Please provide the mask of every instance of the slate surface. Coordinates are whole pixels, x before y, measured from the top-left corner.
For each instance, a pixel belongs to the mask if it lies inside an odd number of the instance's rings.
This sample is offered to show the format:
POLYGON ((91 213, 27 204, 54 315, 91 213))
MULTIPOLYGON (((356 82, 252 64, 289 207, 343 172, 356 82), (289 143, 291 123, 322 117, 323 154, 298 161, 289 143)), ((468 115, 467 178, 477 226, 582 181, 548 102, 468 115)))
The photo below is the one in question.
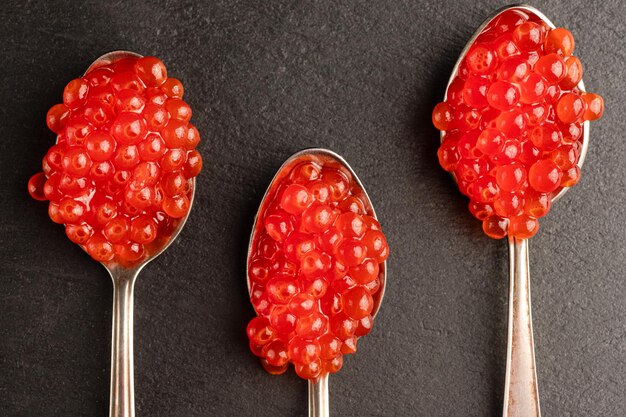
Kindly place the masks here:
MULTIPOLYGON (((507 254, 505 242, 487 239, 465 209, 466 203, 436 163, 437 133, 429 122, 431 107, 440 99, 455 58, 480 22, 503 3, 495 1, 345 1, 218 1, 199 4, 188 1, 10 1, 0 8, 0 38, 3 44, 0 88, 0 415, 14 417, 55 416, 106 417, 108 404, 111 284, 105 271, 65 238, 62 228, 49 222, 44 206, 29 199, 24 186, 53 140, 43 121, 48 108, 59 101, 64 84, 84 70, 94 58, 109 50, 126 49, 162 57, 172 75, 183 80, 201 134, 206 168, 199 180, 197 201, 187 227, 172 248, 145 269, 136 287, 136 391, 138 416, 306 416, 306 384, 290 373, 281 377, 267 376, 249 352, 243 328, 254 313, 247 301, 244 280, 245 251, 253 214, 274 171, 291 153, 307 146, 325 146, 345 156, 367 186, 392 246, 388 294, 373 332, 330 384, 333 416, 500 416, 506 338, 507 254)), ((532 243, 531 254, 534 317, 542 408, 545 416, 623 416, 626 412, 626 243, 624 227, 626 123, 623 115, 626 5, 622 0, 564 2, 555 0, 534 3, 556 22, 570 28, 578 39, 576 50, 585 65, 587 89, 603 94, 607 107, 604 119, 592 127, 592 143, 581 183, 560 202, 532 243)))

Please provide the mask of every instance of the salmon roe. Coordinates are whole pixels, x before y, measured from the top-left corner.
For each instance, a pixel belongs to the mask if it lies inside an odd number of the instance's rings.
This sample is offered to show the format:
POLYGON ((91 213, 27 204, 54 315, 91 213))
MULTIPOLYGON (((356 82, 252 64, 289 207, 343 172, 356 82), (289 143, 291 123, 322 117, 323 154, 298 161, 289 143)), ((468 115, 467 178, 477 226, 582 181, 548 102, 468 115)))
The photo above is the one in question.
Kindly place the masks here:
POLYGON ((49 215, 54 222, 64 224, 68 239, 80 245, 94 260, 129 266, 138 263, 165 244, 189 209, 192 179, 199 174, 203 161, 196 148, 200 140, 199 131, 190 123, 191 109, 182 99, 183 87, 179 80, 168 78, 165 65, 156 57, 122 58, 90 71, 82 77, 69 82, 63 92, 63 103, 54 105, 47 114, 47 125, 57 136, 57 143, 49 149, 42 163, 43 172, 35 174, 28 183, 28 191, 34 199, 49 202, 49 215))
POLYGON ((453 173, 461 192, 470 198, 470 212, 483 223, 483 230, 488 236, 498 239, 508 235, 520 238, 530 238, 538 232, 538 219, 549 213, 551 200, 562 188, 574 186, 580 178, 579 158, 582 147, 583 122, 600 119, 604 110, 604 103, 599 95, 584 92, 577 86, 582 78, 582 64, 573 56, 574 40, 572 34, 565 28, 552 29, 536 16, 517 9, 503 12, 489 23, 470 47, 448 89, 445 101, 436 105, 432 117, 434 126, 444 133, 438 153, 440 165, 447 171, 453 173))
POLYGON ((294 167, 287 176, 275 184, 261 210, 251 249, 248 267, 251 301, 258 315, 248 324, 247 331, 252 352, 260 358, 264 368, 271 374, 283 374, 292 363, 298 375, 304 379, 315 380, 322 375, 339 371, 343 363, 343 355, 356 353, 358 339, 371 331, 373 322, 372 314, 384 277, 383 262, 388 258, 389 248, 380 225, 364 202, 360 188, 344 171, 312 162, 302 162, 294 167))

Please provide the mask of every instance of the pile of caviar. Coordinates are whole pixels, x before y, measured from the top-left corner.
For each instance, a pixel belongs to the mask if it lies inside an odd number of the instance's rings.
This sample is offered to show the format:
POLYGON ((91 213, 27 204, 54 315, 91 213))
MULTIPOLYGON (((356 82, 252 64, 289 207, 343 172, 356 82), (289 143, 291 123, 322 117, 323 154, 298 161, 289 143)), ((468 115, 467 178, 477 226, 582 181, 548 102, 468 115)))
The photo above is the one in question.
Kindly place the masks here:
POLYGON ((49 216, 55 223, 64 224, 68 238, 79 245, 95 260, 130 265, 138 262, 164 245, 172 234, 181 218, 186 217, 190 204, 191 181, 202 169, 202 160, 196 148, 200 139, 198 131, 189 121, 192 114, 191 108, 182 100, 184 90, 180 80, 168 77, 164 64, 154 57, 120 59, 108 65, 100 66, 69 82, 63 91, 63 103, 52 106, 47 115, 47 125, 57 136, 57 143, 49 149, 42 162, 43 172, 33 175, 28 184, 29 193, 37 200, 49 200, 49 216))
POLYGON ((260 214, 258 228, 253 240, 248 268, 251 300, 258 316, 249 323, 247 330, 252 352, 260 358, 265 369, 272 374, 281 374, 286 371, 290 363, 294 364, 296 373, 304 379, 315 380, 321 375, 337 372, 343 365, 343 355, 356 353, 358 338, 370 333, 373 323, 372 313, 384 275, 383 263, 387 258, 389 249, 379 224, 364 204, 359 186, 340 170, 308 162, 303 162, 293 168, 287 177, 279 181, 268 196, 268 201, 260 214))
POLYGON ((502 238, 508 235, 519 238, 530 238, 538 232, 538 218, 545 216, 550 209, 551 198, 563 188, 575 185, 580 177, 579 160, 582 148, 583 122, 601 118, 604 106, 601 96, 581 91, 578 86, 583 74, 581 62, 573 56, 574 42, 572 34, 564 28, 552 29, 536 16, 514 9, 503 13, 487 25, 469 49, 448 89, 445 102, 437 104, 433 112, 433 124, 445 133, 438 154, 441 166, 454 175, 461 192, 470 198, 469 209, 474 216, 483 222, 483 231, 492 238, 502 238))

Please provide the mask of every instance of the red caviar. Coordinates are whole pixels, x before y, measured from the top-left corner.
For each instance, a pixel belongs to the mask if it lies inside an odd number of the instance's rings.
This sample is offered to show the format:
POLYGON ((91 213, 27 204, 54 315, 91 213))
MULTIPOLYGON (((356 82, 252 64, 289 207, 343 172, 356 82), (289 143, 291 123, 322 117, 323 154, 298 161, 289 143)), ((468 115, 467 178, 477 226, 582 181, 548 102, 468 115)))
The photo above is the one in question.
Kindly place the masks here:
POLYGON ((449 87, 445 101, 436 105, 433 112, 433 125, 444 133, 438 155, 441 166, 455 176, 461 192, 470 197, 470 212, 483 222, 483 231, 492 238, 502 238, 508 235, 520 238, 531 238, 538 230, 537 219, 546 215, 550 209, 550 200, 564 187, 570 187, 578 182, 580 175, 578 163, 582 146, 583 122, 600 119, 604 110, 604 103, 599 95, 584 92, 577 87, 582 75, 582 64, 573 56, 574 40, 572 34, 565 28, 552 29, 536 16, 513 8, 501 14, 488 24, 468 51, 449 87))
POLYGON ((312 162, 302 162, 294 167, 288 175, 274 185, 259 216, 259 225, 253 240, 248 268, 251 301, 258 315, 248 324, 247 331, 252 352, 260 358, 265 369, 272 374, 280 374, 286 371, 291 362, 300 378, 314 380, 324 374, 337 372, 342 367, 344 354, 356 353, 358 338, 369 333, 373 324, 372 314, 384 276, 383 262, 388 258, 389 250, 385 236, 370 209, 366 209, 360 189, 350 176, 337 169, 312 162))
POLYGON ((49 200, 49 215, 54 222, 64 224, 68 238, 82 247, 94 260, 129 265, 135 264, 164 245, 189 209, 191 180, 201 171, 202 160, 195 148, 199 141, 198 131, 190 122, 191 108, 182 100, 183 88, 179 80, 168 78, 165 65, 156 57, 127 58, 93 69, 83 76, 69 82, 63 91, 63 103, 52 106, 46 118, 48 127, 57 135, 57 143, 51 147, 43 160, 43 172, 33 175, 28 184, 29 193, 37 200, 49 200))

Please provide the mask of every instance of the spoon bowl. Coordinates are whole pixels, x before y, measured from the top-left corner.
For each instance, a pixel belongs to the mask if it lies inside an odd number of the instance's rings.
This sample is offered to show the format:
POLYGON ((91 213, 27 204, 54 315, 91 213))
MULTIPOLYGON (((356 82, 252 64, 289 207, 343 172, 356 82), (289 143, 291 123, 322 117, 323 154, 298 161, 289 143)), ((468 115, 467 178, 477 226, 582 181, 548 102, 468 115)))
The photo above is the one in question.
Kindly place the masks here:
MULTIPOLYGON (((141 260, 129 267, 112 262, 103 262, 104 267, 111 273, 111 271, 130 270, 135 270, 137 274, 150 262, 161 254, 171 245, 181 232, 187 220, 193 204, 195 195, 195 178, 190 179, 189 210, 185 216, 176 220, 176 226, 171 234, 166 240, 160 241, 158 246, 151 246, 150 253, 145 255, 141 260)), ((143 56, 134 52, 128 51, 120 50, 106 53, 102 55, 92 62, 83 75, 85 75, 95 69, 102 66, 108 65, 125 58, 142 58, 143 56)), ((58 144, 59 136, 56 141, 58 144)))
MULTIPOLYGON (((539 10, 531 6, 523 4, 517 4, 504 7, 496 11, 484 21, 474 33, 461 52, 452 70, 451 75, 446 86, 446 90, 444 96, 444 102, 447 98, 448 90, 457 73, 460 66, 471 47, 475 42, 483 30, 492 22, 502 14, 511 10, 517 10, 535 16, 546 24, 552 29, 556 28, 553 22, 549 19, 539 10)), ((589 130, 590 122, 585 120, 583 124, 582 141, 582 145, 577 165, 582 168, 587 152, 589 141, 589 130)), ((562 187, 558 192, 553 195, 552 202, 553 203, 560 199, 567 191, 571 187, 562 187)), ((577 86, 582 92, 586 91, 582 78, 577 86)), ((443 141, 446 132, 440 131, 440 140, 443 141)), ((456 181, 454 173, 451 174, 456 181)))
MULTIPOLYGON (((361 181, 347 162, 339 155, 327 149, 321 148, 309 148, 297 152, 287 159, 281 166, 270 183, 264 195, 254 220, 248 247, 246 267, 246 278, 249 293, 251 288, 248 270, 249 261, 252 255, 254 243, 259 233, 263 228, 263 223, 260 218, 270 202, 269 197, 274 190, 277 184, 281 182, 291 171, 295 166, 303 162, 313 162, 328 167, 338 169, 344 173, 352 182, 358 186, 359 193, 357 196, 361 199, 368 214, 377 219, 372 203, 361 181)), ((328 373, 314 381, 309 381, 309 417, 329 417, 328 373)), ((380 289, 373 295, 374 305, 371 315, 375 317, 379 310, 384 295, 387 279, 387 264, 385 260, 380 267, 380 289)))

